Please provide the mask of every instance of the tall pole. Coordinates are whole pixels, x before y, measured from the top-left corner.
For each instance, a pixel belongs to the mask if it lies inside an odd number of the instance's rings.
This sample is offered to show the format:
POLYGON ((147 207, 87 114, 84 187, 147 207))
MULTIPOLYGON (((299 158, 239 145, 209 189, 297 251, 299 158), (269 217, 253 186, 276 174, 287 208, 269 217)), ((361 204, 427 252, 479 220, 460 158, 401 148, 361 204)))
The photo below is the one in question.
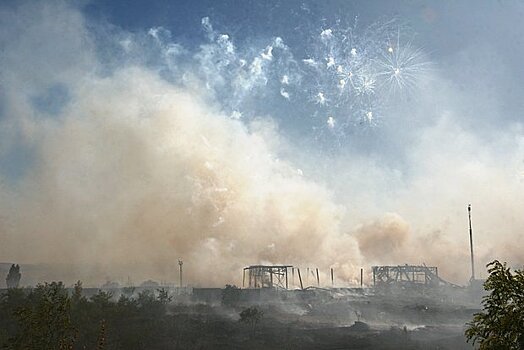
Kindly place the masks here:
POLYGON ((471 260, 471 281, 475 280, 475 274, 474 259, 473 240, 472 224, 471 219, 471 204, 469 204, 468 207, 469 227, 470 248, 471 260))
POLYGON ((361 268, 360 271, 360 287, 363 288, 363 268, 361 268))
POLYGON ((180 258, 178 261, 179 267, 179 271, 180 275, 179 273, 180 287, 184 286, 183 285, 183 277, 182 270, 183 262, 180 258))

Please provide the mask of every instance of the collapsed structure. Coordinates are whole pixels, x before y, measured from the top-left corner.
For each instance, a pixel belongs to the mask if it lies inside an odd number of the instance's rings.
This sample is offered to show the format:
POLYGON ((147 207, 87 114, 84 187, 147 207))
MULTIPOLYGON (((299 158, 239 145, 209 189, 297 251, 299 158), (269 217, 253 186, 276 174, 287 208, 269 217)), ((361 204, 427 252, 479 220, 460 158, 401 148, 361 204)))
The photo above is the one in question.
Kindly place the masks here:
MULTIPOLYGON (((431 288, 452 284, 439 277, 437 267, 422 265, 406 265, 386 266, 372 266, 372 272, 373 288, 381 289, 393 287, 410 288, 424 287, 431 288)), ((250 289, 268 289, 287 290, 291 287, 295 286, 295 270, 300 284, 300 289, 304 289, 304 285, 302 279, 299 268, 294 267, 291 265, 251 265, 243 269, 243 278, 242 287, 250 289), (291 272, 291 284, 288 278, 291 272)), ((319 270, 307 268, 307 272, 306 277, 311 273, 316 280, 318 286, 320 287, 319 270)), ((363 288, 363 269, 361 269, 360 287, 363 288)), ((331 279, 333 285, 333 269, 330 269, 331 279)), ((307 284, 307 277, 305 283, 307 284)))
POLYGON ((438 267, 428 267, 424 265, 406 265, 388 266, 372 266, 373 284, 377 288, 394 286, 409 287, 421 286, 432 287, 438 286, 443 282, 447 283, 438 276, 438 267))
POLYGON ((244 268, 243 273, 243 286, 245 286, 246 270, 248 277, 248 288, 252 288, 256 289, 261 288, 265 288, 288 289, 289 284, 288 281, 288 269, 293 267, 290 265, 278 265, 274 266, 262 265, 255 265, 244 268))
MULTIPOLYGON (((434 266, 418 265, 410 265, 406 264, 393 266, 387 265, 372 267, 373 288, 381 289, 393 287, 407 288, 448 286, 459 287, 442 279, 438 274, 438 268, 434 266)), ((295 286, 295 268, 297 272, 300 284, 300 288, 304 289, 303 283, 299 268, 296 268, 291 265, 253 265, 243 269, 243 287, 245 287, 246 275, 246 271, 248 276, 248 281, 247 288, 254 289, 270 288, 281 289, 288 289, 289 285, 288 278, 288 269, 291 269, 292 279, 292 285, 295 286)), ((473 234, 471 218, 471 205, 468 205, 469 232, 471 261, 471 271, 470 286, 477 285, 480 283, 475 283, 475 272, 473 242, 473 234)), ((317 286, 320 287, 319 268, 314 269, 306 268, 306 286, 308 283, 308 278, 311 273, 317 282, 317 286)), ((331 285, 334 286, 334 272, 332 267, 330 270, 331 281, 331 285)), ((363 288, 363 270, 361 267, 360 274, 360 287, 363 288)))
MULTIPOLYGON (((246 271, 247 273, 247 288, 252 289, 272 288, 277 289, 283 289, 287 290, 290 286, 293 287, 297 286, 295 278, 295 271, 298 278, 300 289, 304 289, 304 285, 300 269, 291 265, 251 265, 243 269, 243 279, 242 286, 246 288, 246 271), (289 271, 291 274, 291 284, 289 280, 289 271)), ((316 281, 316 285, 320 287, 320 277, 318 268, 310 268, 306 268, 305 283, 307 285, 310 276, 316 281)), ((330 269, 331 277, 331 283, 334 284, 334 279, 333 268, 330 269)))

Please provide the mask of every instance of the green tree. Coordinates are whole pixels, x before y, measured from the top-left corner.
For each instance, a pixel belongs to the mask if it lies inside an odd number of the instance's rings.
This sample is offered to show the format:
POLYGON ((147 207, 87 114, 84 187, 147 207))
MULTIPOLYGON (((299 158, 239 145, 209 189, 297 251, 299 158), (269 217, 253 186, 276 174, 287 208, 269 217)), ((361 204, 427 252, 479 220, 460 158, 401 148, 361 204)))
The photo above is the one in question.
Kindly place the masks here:
POLYGON ((468 323, 468 327, 465 333, 469 343, 472 340, 474 344, 478 343, 481 350, 502 349, 524 349, 524 270, 517 270, 512 273, 505 263, 503 264, 496 260, 487 265, 489 274, 490 274, 484 285, 485 290, 490 293, 484 297, 482 303, 484 309, 480 312, 475 314, 472 322, 468 323))
POLYGON ((80 280, 78 280, 73 287, 72 299, 72 303, 75 304, 76 304, 85 299, 82 294, 83 290, 82 283, 80 280))
POLYGON ((30 290, 18 288, 10 288, 0 294, 0 349, 7 348, 10 338, 19 331, 19 327, 15 313, 22 307, 27 304, 27 295, 30 290))
POLYGON ((255 334, 257 325, 263 316, 264 312, 255 306, 244 309, 239 315, 240 317, 239 321, 248 324, 252 327, 252 331, 253 337, 255 334))
POLYGON ((222 305, 231 307, 236 305, 240 299, 241 293, 241 289, 236 286, 227 284, 223 290, 222 293, 222 305))
POLYGON ((71 347, 75 341, 76 331, 72 324, 70 315, 71 301, 65 288, 61 281, 36 285, 38 286, 28 294, 26 303, 17 310, 14 313, 19 328, 17 333, 10 344, 12 348, 19 349, 65 349, 71 347))

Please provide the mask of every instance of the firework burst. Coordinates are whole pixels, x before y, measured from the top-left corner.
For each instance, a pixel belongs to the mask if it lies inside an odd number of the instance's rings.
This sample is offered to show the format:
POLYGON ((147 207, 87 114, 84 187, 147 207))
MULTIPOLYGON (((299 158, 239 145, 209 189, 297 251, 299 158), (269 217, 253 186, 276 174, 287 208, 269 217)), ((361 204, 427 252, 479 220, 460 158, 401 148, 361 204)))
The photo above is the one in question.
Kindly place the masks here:
POLYGON ((430 66, 422 49, 416 48, 411 41, 402 40, 400 26, 394 21, 379 23, 359 31, 356 24, 346 29, 335 27, 321 30, 317 44, 304 64, 311 70, 302 73, 317 82, 314 90, 309 91, 310 96, 309 100, 315 101, 317 106, 321 105, 330 116, 329 122, 320 125, 320 129, 328 129, 330 135, 337 132, 344 134, 347 128, 359 128, 368 129, 378 127, 396 101, 390 97, 410 96, 416 93, 430 66), (318 91, 322 91, 321 100, 318 96, 318 91))
MULTIPOLYGON (((306 124, 308 130, 313 130, 315 139, 343 140, 345 135, 354 134, 355 130, 376 128, 381 125, 395 107, 399 96, 409 96, 416 93, 430 66, 423 51, 401 35, 401 27, 396 20, 382 21, 361 29, 356 18, 348 27, 337 22, 332 26, 320 28, 309 28, 311 40, 302 57, 295 57, 293 47, 289 47, 280 37, 275 37, 256 47, 243 47, 235 44, 233 38, 214 29, 208 18, 203 18, 202 25, 208 41, 196 52, 180 50, 180 57, 185 53, 192 55, 186 61, 195 63, 191 70, 210 94, 218 101, 225 112, 233 118, 245 120, 264 114, 285 118, 300 115, 302 123, 306 124)), ((162 48, 173 47, 170 43, 158 42, 162 48)), ((151 35, 159 41, 161 37, 154 31, 151 35)))
POLYGON ((428 71, 430 64, 427 60, 422 49, 414 47, 412 43, 408 40, 405 44, 401 44, 400 31, 398 29, 395 40, 390 40, 387 47, 381 53, 380 57, 374 61, 377 63, 378 69, 377 76, 388 95, 398 95, 402 93, 412 93, 419 88, 419 84, 428 71))

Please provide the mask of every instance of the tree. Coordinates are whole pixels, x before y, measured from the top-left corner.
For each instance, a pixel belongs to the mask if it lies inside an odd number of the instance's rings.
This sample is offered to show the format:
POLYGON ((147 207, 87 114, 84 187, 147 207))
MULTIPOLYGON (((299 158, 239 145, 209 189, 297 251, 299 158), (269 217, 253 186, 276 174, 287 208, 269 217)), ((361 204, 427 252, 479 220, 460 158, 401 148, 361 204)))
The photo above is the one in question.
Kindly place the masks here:
POLYGON ((18 264, 17 265, 13 264, 10 269, 6 278, 6 282, 7 288, 18 288, 21 277, 20 268, 18 264))
POLYGON ((19 327, 15 313, 18 310, 22 307, 27 304, 27 295, 30 291, 19 288, 6 289, 2 294, 0 291, 0 349, 8 349, 8 340, 19 331, 19 327))
POLYGON ((163 305, 167 305, 169 303, 173 300, 173 297, 169 295, 168 290, 164 288, 160 288, 158 289, 157 290, 158 294, 157 298, 159 302, 163 305))
POLYGON ((105 321, 103 318, 100 323, 100 330, 99 335, 97 341, 97 350, 101 350, 105 349, 106 339, 105 321))
POLYGON ((73 291, 71 299, 73 304, 77 304, 81 301, 86 299, 82 295, 83 288, 82 286, 82 282, 79 280, 78 280, 73 287, 73 291))
POLYGON ((222 305, 231 307, 232 306, 236 305, 240 299, 241 293, 241 289, 236 286, 227 284, 223 290, 222 293, 222 305))
POLYGON ((487 265, 489 274, 490 274, 484 285, 484 289, 490 293, 484 297, 482 303, 484 309, 480 312, 475 314, 472 322, 468 323, 468 327, 465 333, 469 343, 472 340, 474 344, 478 342, 481 350, 502 349, 524 349, 524 270, 517 270, 512 273, 505 263, 503 264, 496 260, 487 265))
POLYGON ((76 330, 73 325, 70 317, 71 301, 65 288, 61 282, 54 282, 50 283, 40 284, 29 293, 26 304, 15 311, 15 317, 19 326, 19 330, 13 340, 12 347, 19 349, 63 349, 68 348, 73 345, 76 337, 76 330))
POLYGON ((255 306, 244 309, 239 315, 240 317, 239 321, 248 324, 250 324, 252 328, 253 336, 255 335, 256 327, 258 323, 261 319, 263 315, 263 311, 259 309, 255 306))
POLYGON ((136 288, 133 286, 122 287, 122 294, 123 294, 128 297, 132 297, 134 293, 136 288))

